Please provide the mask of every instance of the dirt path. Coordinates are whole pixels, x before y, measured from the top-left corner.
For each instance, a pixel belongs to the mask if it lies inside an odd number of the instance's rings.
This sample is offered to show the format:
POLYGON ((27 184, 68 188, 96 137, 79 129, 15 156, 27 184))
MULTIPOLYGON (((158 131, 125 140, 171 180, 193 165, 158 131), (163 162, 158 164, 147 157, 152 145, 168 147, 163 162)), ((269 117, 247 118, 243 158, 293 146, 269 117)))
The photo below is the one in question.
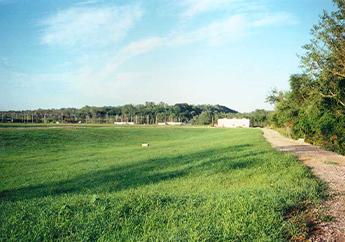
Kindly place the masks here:
POLYGON ((315 146, 284 137, 274 130, 268 129, 262 129, 265 137, 272 145, 275 148, 281 151, 294 153, 305 164, 312 169, 313 173, 328 184, 330 191, 330 197, 323 205, 323 207, 326 211, 326 213, 333 217, 332 222, 320 222, 317 226, 315 235, 310 239, 313 241, 337 241, 345 242, 345 157, 332 152, 325 151, 315 146))

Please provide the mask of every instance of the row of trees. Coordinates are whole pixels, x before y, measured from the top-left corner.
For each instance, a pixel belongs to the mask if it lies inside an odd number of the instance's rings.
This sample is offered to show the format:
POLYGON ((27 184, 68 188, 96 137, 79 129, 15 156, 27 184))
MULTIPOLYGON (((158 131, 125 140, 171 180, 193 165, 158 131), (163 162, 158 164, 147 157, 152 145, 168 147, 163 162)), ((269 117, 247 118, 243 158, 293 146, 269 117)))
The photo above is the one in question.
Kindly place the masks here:
POLYGON ((191 105, 186 103, 182 103, 171 105, 162 102, 160 103, 147 102, 144 104, 134 105, 130 104, 119 106, 114 106, 96 107, 86 106, 82 108, 43 109, 22 111, 8 111, 0 112, 2 122, 31 123, 47 123, 51 122, 72 123, 76 123, 80 122, 85 123, 111 123, 115 121, 132 122, 140 124, 153 124, 159 122, 179 121, 180 122, 198 124, 211 124, 218 116, 222 116, 233 113, 238 113, 236 111, 221 105, 191 105), (209 119, 205 120, 205 116, 209 117, 209 119))
POLYGON ((164 122, 175 121, 197 125, 212 125, 216 123, 219 118, 250 118, 252 127, 262 127, 267 125, 269 112, 261 109, 248 113, 240 113, 224 106, 218 105, 190 105, 185 103, 172 105, 161 103, 156 104, 152 102, 146 102, 145 104, 135 105, 130 104, 121 106, 92 107, 88 106, 79 109, 73 108, 51 109, 44 109, 21 111, 8 111, 0 112, 1 116, 1 122, 20 123, 53 123, 57 122, 62 123, 99 123, 128 122, 133 122, 137 124, 155 124, 159 122, 164 122))
POLYGON ((310 43, 304 46, 305 53, 301 58, 301 62, 303 70, 303 74, 295 74, 290 77, 290 90, 285 92, 275 90, 268 96, 267 101, 275 105, 275 110, 270 117, 270 123, 276 127, 283 128, 294 138, 304 137, 309 142, 326 147, 327 148, 345 154, 345 0, 334 0, 337 9, 330 13, 324 12, 320 18, 320 22, 312 28, 312 38, 310 43))

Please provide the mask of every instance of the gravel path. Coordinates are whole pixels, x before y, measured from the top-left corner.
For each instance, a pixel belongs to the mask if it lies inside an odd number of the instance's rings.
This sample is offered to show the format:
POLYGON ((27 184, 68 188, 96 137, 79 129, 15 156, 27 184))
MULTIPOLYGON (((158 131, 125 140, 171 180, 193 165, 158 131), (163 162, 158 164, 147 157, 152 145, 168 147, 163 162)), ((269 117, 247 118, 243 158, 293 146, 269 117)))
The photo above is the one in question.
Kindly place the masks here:
POLYGON ((315 235, 312 235, 311 241, 336 241, 345 242, 345 156, 339 155, 335 153, 323 150, 315 146, 287 138, 281 135, 277 132, 273 130, 264 128, 263 130, 264 136, 272 145, 275 148, 281 151, 294 153, 306 165, 311 168, 313 173, 328 184, 330 192, 330 198, 321 206, 327 211, 325 212, 333 218, 331 222, 319 222, 316 228, 315 235))

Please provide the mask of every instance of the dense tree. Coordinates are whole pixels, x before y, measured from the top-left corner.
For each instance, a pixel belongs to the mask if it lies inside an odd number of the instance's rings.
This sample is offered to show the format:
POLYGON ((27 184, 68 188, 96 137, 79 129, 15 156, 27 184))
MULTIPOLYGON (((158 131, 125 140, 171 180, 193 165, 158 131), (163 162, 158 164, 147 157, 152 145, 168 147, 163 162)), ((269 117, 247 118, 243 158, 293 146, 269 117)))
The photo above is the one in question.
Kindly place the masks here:
POLYGON ((275 112, 272 113, 270 120, 273 125, 283 128, 293 137, 305 137, 308 141, 345 154, 345 0, 334 0, 336 10, 330 13, 324 12, 320 19, 319 23, 314 26, 311 33, 312 37, 310 43, 304 46, 305 53, 301 58, 302 66, 304 73, 300 75, 292 75, 290 78, 290 90, 287 92, 279 92, 275 90, 268 96, 267 101, 275 104, 275 112))
POLYGON ((193 118, 193 124, 200 125, 207 125, 212 123, 212 120, 213 118, 211 113, 207 111, 203 111, 202 113, 198 115, 193 118))
POLYGON ((345 73, 345 0, 334 0, 338 10, 331 13, 324 12, 319 23, 313 27, 312 32, 313 37, 310 43, 304 46, 306 53, 302 58, 302 63, 305 70, 312 75, 316 89, 321 97, 326 98, 333 99, 337 105, 341 105, 344 109, 345 105, 344 87, 345 73))

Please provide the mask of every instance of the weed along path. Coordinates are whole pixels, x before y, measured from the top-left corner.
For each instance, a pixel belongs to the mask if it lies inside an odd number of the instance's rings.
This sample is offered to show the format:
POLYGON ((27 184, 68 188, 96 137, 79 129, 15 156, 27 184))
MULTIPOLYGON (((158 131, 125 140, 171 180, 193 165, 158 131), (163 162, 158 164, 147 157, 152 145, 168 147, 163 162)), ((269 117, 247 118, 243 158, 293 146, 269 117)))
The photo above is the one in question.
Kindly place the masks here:
POLYGON ((322 207, 326 209, 326 213, 331 216, 328 222, 322 221, 317 226, 317 230, 312 241, 345 241, 345 156, 339 155, 335 153, 323 150, 315 146, 287 138, 275 131, 270 129, 263 129, 264 137, 271 143, 273 147, 281 151, 294 153, 305 164, 312 169, 314 174, 328 184, 330 192, 330 197, 325 202, 322 207))

